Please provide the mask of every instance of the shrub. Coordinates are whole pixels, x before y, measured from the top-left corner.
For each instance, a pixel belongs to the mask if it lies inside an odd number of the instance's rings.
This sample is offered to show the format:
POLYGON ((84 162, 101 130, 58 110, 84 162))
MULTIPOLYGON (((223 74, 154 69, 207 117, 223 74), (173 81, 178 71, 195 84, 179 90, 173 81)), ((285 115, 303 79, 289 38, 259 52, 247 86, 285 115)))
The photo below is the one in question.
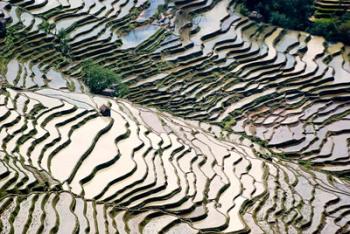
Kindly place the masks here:
POLYGON ((65 56, 70 57, 70 51, 71 51, 68 38, 68 34, 66 30, 62 29, 58 31, 57 35, 56 35, 59 41, 59 46, 58 48, 61 53, 65 56))
POLYGON ((309 23, 308 18, 312 15, 313 11, 313 0, 240 0, 246 7, 250 11, 256 11, 261 14, 266 21, 280 26, 295 29, 302 29, 306 27, 309 23))
POLYGON ((237 7, 239 13, 245 16, 248 16, 249 15, 249 11, 245 5, 243 4, 239 4, 237 7))
POLYGON ((44 32, 48 34, 49 32, 50 34, 51 30, 55 28, 54 24, 50 24, 47 20, 43 20, 39 26, 39 29, 44 31, 44 32))
POLYGON ((344 14, 343 16, 339 18, 335 17, 330 19, 316 19, 311 27, 308 28, 308 32, 312 34, 323 36, 328 40, 335 41, 341 41, 347 43, 349 43, 350 39, 350 20, 346 17, 350 17, 349 16, 348 14, 344 14))
POLYGON ((0 55, 0 75, 5 75, 7 70, 7 66, 9 62, 9 59, 0 55))
POLYGON ((282 13, 274 12, 272 12, 269 20, 271 24, 278 25, 285 28, 291 28, 289 27, 293 26, 293 21, 288 19, 286 15, 282 13))
POLYGON ((15 31, 14 27, 9 27, 5 30, 7 31, 5 39, 5 49, 8 50, 12 50, 14 47, 16 38, 15 31))
POLYGON ((328 40, 337 41, 341 41, 347 44, 350 42, 350 13, 345 11, 335 13, 332 17, 325 19, 315 19, 315 22, 311 22, 310 19, 314 12, 314 0, 239 0, 239 2, 242 6, 238 5, 238 10, 244 15, 249 15, 249 12, 256 11, 261 15, 265 22, 286 28, 306 31, 312 34, 323 36, 328 40))
POLYGON ((114 90, 114 95, 118 97, 124 97, 128 92, 128 87, 121 82, 121 77, 111 70, 103 67, 90 61, 88 61, 83 64, 83 69, 84 81, 86 85, 90 88, 91 92, 99 94, 103 93, 105 89, 109 88, 114 90))
POLYGON ((349 44, 350 40, 350 21, 346 22, 345 22, 339 25, 338 30, 340 35, 342 36, 341 41, 348 42, 349 44))
POLYGON ((230 116, 224 120, 223 124, 223 128, 225 131, 229 131, 233 130, 230 128, 236 124, 236 121, 234 117, 230 116))
POLYGON ((338 28, 338 32, 341 37, 341 41, 349 43, 350 41, 350 12, 346 13, 341 17, 339 21, 340 21, 338 28))
POLYGON ((314 22, 314 23, 308 30, 311 34, 318 35, 322 35, 326 37, 328 40, 332 35, 335 30, 336 30, 334 24, 335 26, 335 24, 334 20, 318 20, 314 22))

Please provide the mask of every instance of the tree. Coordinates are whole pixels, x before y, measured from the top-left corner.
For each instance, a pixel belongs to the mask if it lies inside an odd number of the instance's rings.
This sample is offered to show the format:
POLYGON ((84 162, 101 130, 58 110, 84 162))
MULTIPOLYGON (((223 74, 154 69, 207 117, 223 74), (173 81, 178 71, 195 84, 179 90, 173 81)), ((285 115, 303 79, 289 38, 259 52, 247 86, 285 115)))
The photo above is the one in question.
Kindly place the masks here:
POLYGON ((106 89, 114 89, 114 95, 118 97, 124 97, 128 93, 128 89, 126 85, 121 82, 121 77, 111 70, 103 67, 90 61, 88 61, 83 64, 83 69, 84 81, 86 85, 90 88, 91 92, 95 93, 100 94, 106 89))
POLYGON ((69 43, 69 39, 67 31, 63 29, 60 29, 56 35, 59 41, 59 46, 58 48, 62 54, 68 57, 70 57, 71 48, 70 47, 69 43))
MULTIPOLYGON (((316 18, 313 23, 309 20, 314 12, 314 0, 238 0, 239 2, 237 9, 240 12, 244 15, 250 15, 249 12, 256 12, 262 16, 258 18, 268 23, 290 29, 307 31, 312 34, 323 36, 328 40, 335 41, 341 41, 349 45, 350 37, 350 14, 344 6, 344 10, 340 10, 333 13, 331 17, 323 18, 316 18)), ((343 6, 341 1, 339 1, 339 6, 343 6)))
POLYGON ((244 5, 245 5, 250 12, 255 11, 262 15, 266 22, 275 24, 280 26, 294 29, 303 30, 309 23, 308 18, 312 15, 313 11, 312 7, 313 3, 313 0, 241 0, 244 5))

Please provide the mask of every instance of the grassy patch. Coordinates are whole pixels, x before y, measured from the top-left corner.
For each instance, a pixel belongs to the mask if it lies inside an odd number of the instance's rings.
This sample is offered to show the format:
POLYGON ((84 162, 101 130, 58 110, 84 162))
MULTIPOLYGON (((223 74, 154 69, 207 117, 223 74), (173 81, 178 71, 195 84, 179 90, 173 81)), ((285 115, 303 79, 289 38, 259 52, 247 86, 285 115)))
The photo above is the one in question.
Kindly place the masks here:
POLYGON ((298 163, 308 169, 311 169, 312 167, 312 162, 309 160, 299 160, 298 163))
POLYGON ((234 117, 230 116, 231 117, 226 118, 223 123, 223 126, 224 130, 229 131, 231 131, 231 127, 235 125, 236 123, 236 119, 235 121, 234 117))

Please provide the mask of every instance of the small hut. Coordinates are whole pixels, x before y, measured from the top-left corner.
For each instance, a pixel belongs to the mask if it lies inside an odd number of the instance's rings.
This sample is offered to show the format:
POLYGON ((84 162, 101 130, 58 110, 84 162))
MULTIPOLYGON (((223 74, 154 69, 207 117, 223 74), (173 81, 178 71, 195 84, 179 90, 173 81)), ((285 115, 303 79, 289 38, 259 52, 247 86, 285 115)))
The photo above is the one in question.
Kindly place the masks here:
POLYGON ((99 110, 102 116, 109 117, 111 116, 111 107, 110 103, 109 105, 102 104, 104 105, 100 106, 99 110))

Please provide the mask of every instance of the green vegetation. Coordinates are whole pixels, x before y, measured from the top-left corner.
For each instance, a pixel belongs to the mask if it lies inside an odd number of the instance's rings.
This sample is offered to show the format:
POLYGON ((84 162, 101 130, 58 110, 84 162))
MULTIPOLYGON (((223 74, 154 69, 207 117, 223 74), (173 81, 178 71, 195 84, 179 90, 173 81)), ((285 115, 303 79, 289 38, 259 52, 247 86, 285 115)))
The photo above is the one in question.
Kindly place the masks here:
POLYGON ((47 20, 43 20, 39 26, 39 29, 42 30, 46 33, 50 33, 50 32, 54 27, 55 29, 55 25, 54 24, 50 24, 47 20))
POLYGON ((3 53, 0 54, 0 75, 5 75, 7 71, 7 66, 10 60, 9 50, 10 51, 12 51, 15 46, 15 41, 16 37, 15 34, 15 30, 13 27, 9 27, 5 30, 7 31, 5 39, 5 41, 3 49, 3 53))
POLYGON ((158 18, 162 13, 166 12, 167 8, 167 4, 160 4, 162 5, 158 5, 157 10, 154 15, 155 18, 158 18))
POLYGON ((9 59, 4 57, 0 55, 0 75, 5 75, 7 71, 7 67, 9 60, 9 59))
POLYGON ((114 90, 114 96, 119 97, 125 97, 128 93, 128 87, 121 82, 121 77, 113 71, 96 64, 91 61, 88 61, 83 64, 83 68, 84 82, 90 89, 93 93, 102 94, 105 89, 109 88, 114 90))
POLYGON ((59 41, 59 45, 58 48, 61 53, 65 56, 70 57, 70 54, 71 50, 70 46, 68 42, 69 40, 67 31, 63 29, 62 29, 58 31, 57 35, 56 35, 59 41))
POLYGON ((243 15, 246 16, 250 15, 249 14, 249 11, 245 4, 241 3, 243 4, 238 4, 237 7, 238 12, 243 15))
POLYGON ((74 92, 75 90, 75 85, 73 81, 67 81, 67 87, 69 91, 74 92))
POLYGON ((313 0, 241 0, 242 5, 240 8, 240 13, 255 11, 260 14, 265 22, 272 23, 278 25, 282 27, 295 29, 300 30, 304 29, 308 26, 309 22, 308 18, 312 16, 313 12, 313 0))
POLYGON ((308 169, 311 169, 312 167, 312 162, 309 160, 298 160, 298 163, 308 169))
POLYGON ((333 41, 341 41, 348 44, 350 40, 350 14, 345 11, 340 13, 338 12, 331 17, 326 19, 315 19, 313 23, 310 19, 314 13, 314 0, 240 0, 240 3, 237 8, 240 13, 247 16, 255 16, 253 18, 285 28, 306 31, 312 34, 323 36, 327 39, 333 41))
POLYGON ((9 27, 8 26, 6 35, 5 40, 5 47, 4 49, 8 51, 12 50, 14 48, 15 44, 16 35, 15 34, 15 29, 13 27, 9 27))
POLYGON ((350 43, 350 13, 345 13, 343 15, 325 19, 315 19, 313 25, 307 30, 311 33, 316 35, 320 35, 326 37, 328 40, 341 41, 348 44, 350 43))
POLYGON ((236 123, 236 121, 234 117, 230 116, 223 121, 223 126, 224 130, 228 131, 232 131, 231 127, 233 127, 236 123))

